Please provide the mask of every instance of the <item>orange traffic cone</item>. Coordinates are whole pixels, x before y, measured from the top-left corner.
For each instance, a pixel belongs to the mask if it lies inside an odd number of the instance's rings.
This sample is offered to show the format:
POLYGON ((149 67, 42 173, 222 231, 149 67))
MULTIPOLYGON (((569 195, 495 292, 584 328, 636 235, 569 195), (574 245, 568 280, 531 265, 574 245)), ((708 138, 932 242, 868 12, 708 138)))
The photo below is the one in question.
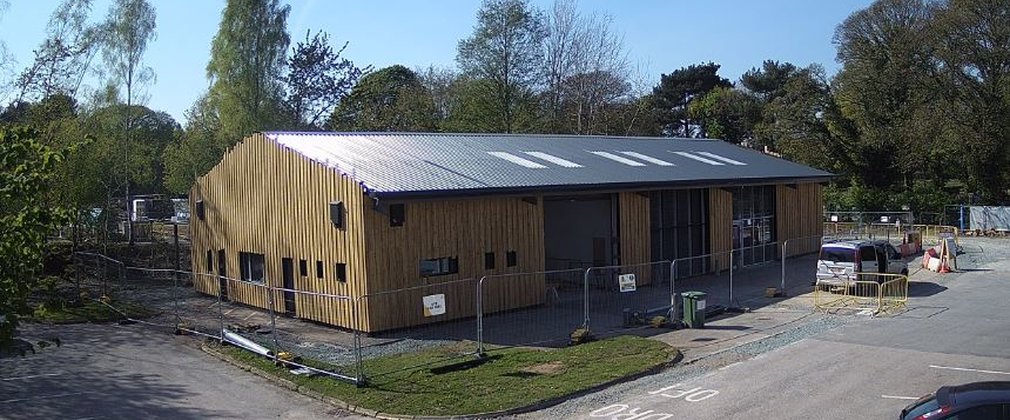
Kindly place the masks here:
POLYGON ((940 268, 939 273, 950 273, 951 271, 949 267, 948 260, 945 256, 942 260, 940 268))

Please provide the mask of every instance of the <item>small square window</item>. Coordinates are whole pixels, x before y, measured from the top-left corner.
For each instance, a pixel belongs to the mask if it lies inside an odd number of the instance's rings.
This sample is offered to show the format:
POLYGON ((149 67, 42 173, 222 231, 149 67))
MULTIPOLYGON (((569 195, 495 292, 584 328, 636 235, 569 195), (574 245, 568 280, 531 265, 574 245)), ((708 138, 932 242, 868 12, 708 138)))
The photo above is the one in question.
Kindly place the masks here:
POLYGON ((299 272, 302 277, 308 276, 307 261, 303 259, 302 258, 299 262, 299 272))
POLYGON ((202 221, 205 220, 205 208, 204 201, 202 200, 197 200, 196 203, 196 212, 198 219, 202 221))
POLYGON ((484 255, 485 269, 487 270, 491 270, 495 269, 495 253, 493 252, 486 252, 484 255))
POLYGON ((321 261, 316 261, 316 277, 321 279, 324 275, 324 269, 323 262, 321 261))
POLYGON ((508 267, 513 267, 517 265, 517 258, 516 251, 509 251, 507 252, 506 261, 507 259, 506 264, 508 267))
POLYGON ((346 271, 346 263, 335 263, 335 273, 336 279, 340 282, 347 282, 346 271))
POLYGON ((390 226, 395 227, 403 226, 405 219, 405 204, 391 204, 389 208, 390 226))
POLYGON ((340 228, 344 228, 344 203, 337 201, 339 202, 331 202, 329 206, 330 210, 330 215, 331 221, 335 227, 340 228))

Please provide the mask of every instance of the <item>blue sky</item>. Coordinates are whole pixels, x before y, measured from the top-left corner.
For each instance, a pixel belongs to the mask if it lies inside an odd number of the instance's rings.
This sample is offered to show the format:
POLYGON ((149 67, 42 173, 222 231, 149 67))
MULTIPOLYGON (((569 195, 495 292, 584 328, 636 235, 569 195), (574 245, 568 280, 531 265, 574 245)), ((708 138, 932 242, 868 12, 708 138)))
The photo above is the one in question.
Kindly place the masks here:
MULTIPOLYGON (((735 81, 744 72, 768 58, 804 66, 813 63, 822 64, 830 74, 838 70, 832 38, 835 27, 850 14, 871 4, 869 0, 580 0, 581 12, 612 15, 614 30, 623 34, 629 57, 649 86, 658 83, 660 75, 694 63, 713 61, 722 65, 721 75, 735 81)), ((288 26, 293 43, 304 38, 307 29, 327 31, 335 44, 350 43, 344 55, 360 66, 372 65, 378 68, 398 63, 410 67, 453 66, 457 42, 472 32, 479 0, 392 0, 378 1, 292 0, 288 26)), ((147 88, 150 108, 167 111, 182 123, 184 112, 208 86, 205 70, 212 39, 217 30, 224 0, 151 0, 157 11, 157 38, 150 46, 144 61, 156 72, 157 80, 147 88)), ((32 63, 32 51, 42 40, 47 19, 57 4, 57 0, 11 0, 8 9, 0 17, 0 38, 16 61, 17 71, 32 63)), ((110 0, 95 0, 94 19, 104 17, 110 0)), ((549 9, 553 0, 532 0, 535 6, 549 9)), ((3 81, 8 81, 11 74, 2 74, 3 81)))

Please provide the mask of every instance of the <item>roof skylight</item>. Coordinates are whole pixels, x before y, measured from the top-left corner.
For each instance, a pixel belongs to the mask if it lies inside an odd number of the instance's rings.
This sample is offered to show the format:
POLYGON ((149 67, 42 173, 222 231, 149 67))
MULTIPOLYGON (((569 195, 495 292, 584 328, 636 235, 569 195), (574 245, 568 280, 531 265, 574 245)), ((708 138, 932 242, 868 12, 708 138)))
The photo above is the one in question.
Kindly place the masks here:
POLYGON ((723 166, 724 163, 699 156, 694 155, 686 152, 677 151, 672 153, 694 160, 715 166, 723 166))
POLYGON ((600 151, 590 151, 590 153, 630 166, 639 167, 646 166, 645 164, 613 154, 608 152, 600 151))
POLYGON ((636 158, 646 162, 652 163, 661 166, 675 166, 674 164, 651 156, 636 152, 632 151, 621 151, 622 154, 636 158))
POLYGON ((509 153, 503 152, 486 152, 489 154, 508 161, 521 166, 528 168, 535 169, 543 169, 548 167, 542 164, 517 156, 509 153))
POLYGON ((728 163, 732 165, 743 166, 747 165, 746 163, 735 160, 718 155, 713 153, 707 152, 695 152, 696 154, 701 155, 708 157, 728 163))
POLYGON ((535 151, 526 151, 522 153, 526 154, 566 168, 579 168, 584 166, 582 165, 547 153, 535 151))

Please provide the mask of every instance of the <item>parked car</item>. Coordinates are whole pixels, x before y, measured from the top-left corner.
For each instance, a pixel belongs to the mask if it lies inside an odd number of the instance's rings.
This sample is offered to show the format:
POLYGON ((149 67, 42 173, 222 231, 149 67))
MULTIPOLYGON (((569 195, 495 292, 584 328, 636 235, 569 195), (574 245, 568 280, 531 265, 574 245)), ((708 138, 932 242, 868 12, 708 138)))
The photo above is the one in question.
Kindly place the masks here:
POLYGON ((884 273, 908 275, 908 264, 897 249, 886 240, 846 240, 842 241, 824 243, 821 247, 820 254, 817 264, 816 278, 820 283, 841 284, 857 280, 875 280, 881 282, 888 280, 886 276, 867 276, 857 279, 857 273, 884 273))
POLYGON ((1010 382, 979 382, 955 386, 944 386, 939 388, 936 393, 927 395, 904 408, 899 416, 899 420, 934 420, 947 419, 970 420, 1010 420, 1010 382))

